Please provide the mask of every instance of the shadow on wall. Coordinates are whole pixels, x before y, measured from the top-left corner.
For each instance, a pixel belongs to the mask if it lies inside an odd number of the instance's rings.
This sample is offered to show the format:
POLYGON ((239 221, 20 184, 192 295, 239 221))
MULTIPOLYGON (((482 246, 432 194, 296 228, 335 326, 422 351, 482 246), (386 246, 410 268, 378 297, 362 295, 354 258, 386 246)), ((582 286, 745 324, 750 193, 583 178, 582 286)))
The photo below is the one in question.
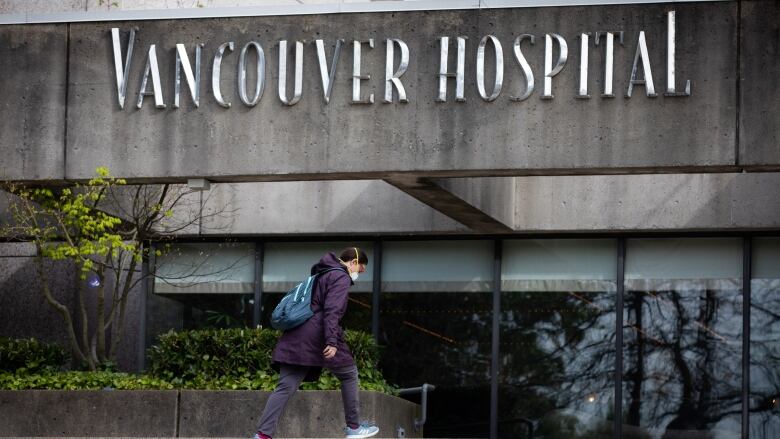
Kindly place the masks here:
MULTIPOLYGON (((34 257, 0 257, 0 335, 15 338, 35 338, 43 342, 60 344, 67 349, 69 345, 63 318, 47 303, 42 291, 34 257)), ((74 267, 67 261, 46 261, 46 268, 52 279, 56 279, 56 284, 52 286, 52 295, 71 310, 75 304, 74 277, 74 267)))
POLYGON ((213 184, 209 192, 204 194, 204 216, 213 215, 221 210, 225 214, 204 218, 202 234, 249 234, 266 233, 271 234, 322 233, 439 232, 465 232, 469 229, 396 188, 381 180, 344 180, 340 181, 303 181, 213 184))
MULTIPOLYGON (((64 321, 62 317, 46 300, 42 292, 34 258, 27 256, 2 256, 0 260, 0 335, 15 338, 32 338, 49 343, 56 343, 69 350, 70 346, 64 321)), ((116 359, 119 371, 137 371, 138 336, 137 332, 139 315, 141 286, 137 285, 130 293, 126 310, 125 330, 116 359)), ((78 303, 76 288, 76 275, 74 266, 69 261, 55 261, 47 260, 45 266, 51 281, 51 290, 54 297, 61 303, 68 307, 75 322, 75 331, 80 334, 81 326, 74 310, 78 303)), ((85 296, 90 315, 94 322, 95 306, 94 298, 87 292, 85 296)), ((108 283, 106 287, 107 296, 114 285, 108 283)), ((0 244, 0 246, 10 247, 17 244, 0 244)), ((108 310, 111 303, 106 303, 108 310)), ((1 252, 8 254, 13 252, 1 252)))
POLYGON ((321 193, 321 206, 330 203, 334 206, 331 217, 325 219, 324 230, 339 230, 361 232, 374 232, 378 229, 385 229, 389 231, 412 231, 465 232, 470 229, 382 180, 356 180, 339 182, 339 186, 334 186, 333 193, 321 193))

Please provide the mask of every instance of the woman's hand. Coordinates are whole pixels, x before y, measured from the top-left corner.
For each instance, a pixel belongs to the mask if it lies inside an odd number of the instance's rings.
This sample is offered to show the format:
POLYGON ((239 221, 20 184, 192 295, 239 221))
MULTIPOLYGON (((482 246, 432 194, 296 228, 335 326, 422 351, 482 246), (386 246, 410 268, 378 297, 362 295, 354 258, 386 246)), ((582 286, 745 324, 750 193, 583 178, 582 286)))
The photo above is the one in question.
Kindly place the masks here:
POLYGON ((326 346, 324 350, 323 351, 323 355, 325 359, 329 359, 333 358, 336 354, 337 350, 337 348, 333 346, 326 346))

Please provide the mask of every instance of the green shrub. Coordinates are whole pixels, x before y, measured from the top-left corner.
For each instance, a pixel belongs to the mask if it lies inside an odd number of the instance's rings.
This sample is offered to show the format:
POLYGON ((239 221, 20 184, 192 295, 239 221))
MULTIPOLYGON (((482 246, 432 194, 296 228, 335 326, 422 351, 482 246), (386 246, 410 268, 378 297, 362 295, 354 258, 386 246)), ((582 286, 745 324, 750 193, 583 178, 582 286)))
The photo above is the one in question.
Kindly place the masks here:
MULTIPOLYGON (((271 368, 271 353, 281 333, 270 329, 234 329, 211 329, 169 332, 159 337, 159 343, 149 349, 150 366, 149 373, 178 387, 205 389, 244 389, 273 390, 278 380, 278 373, 271 368)), ((355 358, 359 373, 361 389, 395 393, 395 388, 386 382, 377 367, 379 356, 378 347, 369 333, 348 330, 345 334, 346 341, 355 358)), ((333 376, 326 372, 321 375, 319 382, 303 384, 303 390, 318 390, 340 389, 340 382, 333 376)))
POLYGON ((0 337, 0 371, 23 373, 34 373, 49 370, 56 370, 69 360, 69 356, 62 347, 52 344, 43 343, 33 339, 12 339, 5 337, 0 337))
POLYGON ((25 374, 0 373, 0 389, 11 390, 45 389, 68 390, 91 390, 108 389, 127 390, 150 389, 174 389, 174 385, 158 378, 145 375, 137 375, 113 372, 92 372, 70 371, 71 372, 25 374))
MULTIPOLYGON (((0 389, 11 390, 38 389, 84 390, 113 389, 121 390, 134 389, 193 389, 226 390, 236 389, 272 391, 277 384, 279 376, 271 367, 271 353, 281 333, 268 329, 207 329, 166 333, 159 338, 159 343, 149 349, 150 365, 148 375, 136 375, 111 371, 85 372, 56 372, 53 367, 41 367, 32 370, 29 365, 4 372, 0 371, 0 389)), ((398 390, 386 382, 376 366, 379 358, 378 348, 370 334, 356 331, 346 331, 345 338, 355 358, 359 373, 361 389, 395 394, 398 390)), ((317 382, 305 383, 302 388, 306 390, 335 390, 341 388, 337 378, 325 371, 317 382)), ((51 361, 34 361, 38 364, 58 364, 56 354, 49 353, 51 361)), ((57 352, 49 347, 43 348, 31 341, 37 347, 30 350, 37 352, 57 352)), ((40 353, 29 358, 42 358, 40 353)), ((12 351, 16 352, 22 350, 16 346, 12 351)))
POLYGON ((210 329, 169 332, 160 336, 157 344, 147 351, 150 361, 149 374, 177 383, 189 382, 197 379, 209 381, 225 377, 251 377, 262 371, 271 371, 270 354, 279 336, 278 331, 233 328, 235 329, 210 329))

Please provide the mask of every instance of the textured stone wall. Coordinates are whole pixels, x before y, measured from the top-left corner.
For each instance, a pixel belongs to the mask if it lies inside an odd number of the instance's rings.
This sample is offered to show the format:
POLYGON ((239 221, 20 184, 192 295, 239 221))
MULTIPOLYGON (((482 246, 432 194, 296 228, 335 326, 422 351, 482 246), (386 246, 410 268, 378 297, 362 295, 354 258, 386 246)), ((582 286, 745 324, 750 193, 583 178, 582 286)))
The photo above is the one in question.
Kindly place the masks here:
MULTIPOLYGON (((247 437, 254 433, 259 416, 270 392, 250 391, 41 391, 0 391, 0 436, 89 437, 247 437)), ((280 420, 276 437, 343 437, 344 418, 340 391, 300 391, 294 395, 280 420)), ((422 431, 414 431, 414 419, 420 417, 420 408, 417 404, 395 397, 375 392, 360 391, 360 411, 362 419, 375 419, 380 429, 380 437, 397 437, 398 427, 404 428, 406 437, 422 437, 422 431)))
MULTIPOLYGON (((380 178, 388 173, 413 172, 438 176, 736 170, 743 164, 759 168, 777 166, 774 142, 754 122, 737 122, 754 109, 770 122, 778 118, 778 90, 758 60, 770 59, 777 42, 761 6, 746 2, 688 3, 350 14, 13 26, 0 28, 4 74, 15 78, 4 91, 21 103, 0 107, 0 118, 13 128, 0 137, 5 178, 34 179, 89 178, 97 165, 107 165, 120 176, 161 180, 199 176, 224 181, 342 178, 380 178), (314 40, 324 38, 329 63, 335 40, 375 39, 376 48, 363 47, 362 72, 372 76, 361 84, 364 97, 373 91, 376 104, 351 106, 352 45, 343 48, 329 105, 324 103, 314 40), (579 34, 604 30, 624 31, 624 45, 615 44, 614 98, 603 98, 604 49, 590 42, 589 99, 576 99, 579 76, 579 34), (259 105, 249 108, 238 100, 236 78, 238 51, 250 40, 262 43, 266 56, 266 88, 259 105), (505 72, 503 92, 494 102, 486 102, 478 96, 475 75, 477 43, 487 34, 495 35, 503 45, 505 72), (466 36, 465 102, 454 102, 454 81, 449 79, 448 102, 436 102, 439 64, 439 36, 466 36), (277 95, 280 39, 304 41, 302 100, 294 106, 283 106, 277 95), (180 109, 173 108, 175 44, 184 43, 192 63, 195 44, 204 43, 200 107, 195 109, 185 81, 180 109), (410 47, 410 66, 402 79, 411 102, 383 104, 386 38, 402 38, 410 47), (124 110, 118 106, 110 28, 119 27, 124 48, 130 28, 138 28, 124 110), (560 33, 569 44, 569 58, 560 74, 553 78, 553 100, 541 99, 545 33, 560 33), (641 30, 645 33, 658 98, 647 98, 644 86, 637 86, 631 99, 624 98, 641 30), (165 109, 156 109, 148 96, 142 109, 135 109, 148 48, 156 45, 165 109), (666 12, 676 10, 676 76, 678 92, 688 78, 692 83, 691 97, 666 97, 666 12), (534 33, 537 44, 522 46, 537 81, 536 91, 524 102, 511 102, 525 84, 510 47, 520 33, 534 33), (218 44, 234 40, 237 50, 225 55, 220 82, 230 109, 219 107, 210 88, 212 59, 218 44), (23 78, 45 77, 35 92, 51 94, 24 100, 23 78), (746 31, 738 38, 738 21, 742 20, 746 31), (738 87, 739 77, 754 79, 738 87), (18 150, 21 138, 31 146, 18 150), (52 110, 38 115, 41 106, 52 110)), ((491 89, 493 54, 488 45, 486 78, 491 89)), ((292 85, 292 63, 288 67, 288 96, 292 85)), ((449 64, 454 65, 454 40, 449 64)), ((777 6, 769 5, 770 18, 777 6)))
MULTIPOLYGON (((34 248, 28 244, 0 243, 0 335, 15 338, 35 338, 41 341, 58 344, 69 350, 70 346, 66 325, 62 317, 46 300, 41 290, 41 281, 37 271, 34 248)), ((125 329, 119 346, 116 360, 121 370, 136 371, 138 366, 139 335, 143 288, 139 285, 131 291, 126 308, 125 329)), ((77 334, 81 334, 81 327, 76 289, 76 282, 86 283, 76 279, 77 274, 72 264, 65 261, 56 261, 46 260, 45 267, 52 294, 56 300, 66 306, 71 312, 77 334)), ((85 286, 85 299, 91 322, 95 321, 96 306, 94 292, 85 286)), ((106 293, 109 297, 114 283, 109 280, 106 285, 106 293)), ((112 303, 108 298, 106 305, 107 311, 112 303)))

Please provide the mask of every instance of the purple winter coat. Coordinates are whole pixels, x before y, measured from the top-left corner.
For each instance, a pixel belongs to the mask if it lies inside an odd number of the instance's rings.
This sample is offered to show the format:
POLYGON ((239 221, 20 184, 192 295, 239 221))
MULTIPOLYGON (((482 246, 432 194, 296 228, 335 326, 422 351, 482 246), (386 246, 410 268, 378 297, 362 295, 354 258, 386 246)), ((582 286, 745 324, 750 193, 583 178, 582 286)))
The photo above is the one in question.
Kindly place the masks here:
POLYGON ((329 268, 341 268, 318 276, 312 290, 311 307, 314 315, 302 325, 286 332, 279 339, 272 356, 273 365, 277 368, 281 364, 313 366, 304 381, 317 381, 323 367, 342 367, 356 364, 345 342, 343 331, 339 324, 347 309, 349 287, 354 284, 345 268, 333 252, 325 254, 311 269, 312 275, 329 268), (333 358, 326 360, 322 354, 326 345, 335 346, 338 351, 333 358))

